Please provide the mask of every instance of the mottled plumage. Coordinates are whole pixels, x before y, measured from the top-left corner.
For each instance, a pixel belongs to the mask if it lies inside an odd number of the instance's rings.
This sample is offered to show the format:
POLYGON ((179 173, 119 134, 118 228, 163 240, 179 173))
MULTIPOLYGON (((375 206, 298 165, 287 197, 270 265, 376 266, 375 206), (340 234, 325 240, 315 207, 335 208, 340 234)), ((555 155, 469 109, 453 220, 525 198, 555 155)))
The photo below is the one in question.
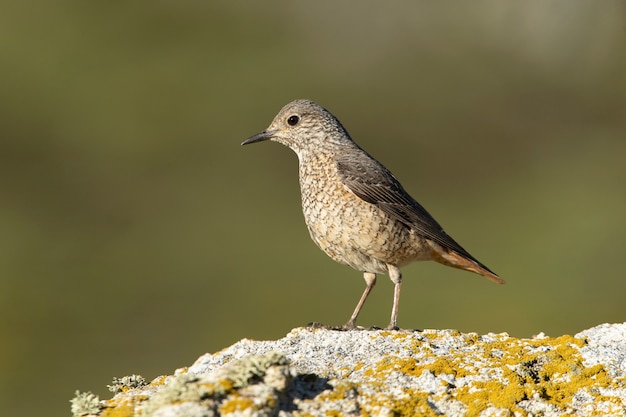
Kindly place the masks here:
POLYGON ((355 310, 344 328, 354 328, 358 314, 376 281, 376 273, 388 273, 395 286, 391 319, 388 328, 396 328, 401 283, 402 277, 399 267, 418 260, 433 260, 443 264, 477 273, 497 283, 505 282, 471 255, 449 236, 429 213, 407 193, 390 171, 353 142, 339 121, 327 110, 309 100, 296 100, 284 106, 266 130, 243 141, 243 145, 265 140, 272 140, 290 147, 298 155, 303 214, 312 239, 324 252, 337 262, 348 265, 363 272, 367 286, 355 310))

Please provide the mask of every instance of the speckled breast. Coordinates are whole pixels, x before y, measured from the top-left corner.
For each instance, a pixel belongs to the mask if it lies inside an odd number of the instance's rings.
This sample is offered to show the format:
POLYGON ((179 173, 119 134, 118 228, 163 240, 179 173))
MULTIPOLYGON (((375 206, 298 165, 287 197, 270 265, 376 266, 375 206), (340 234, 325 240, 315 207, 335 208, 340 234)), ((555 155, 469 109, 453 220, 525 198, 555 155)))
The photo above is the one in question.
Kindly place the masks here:
POLYGON ((376 206, 360 199, 347 188, 334 173, 332 164, 326 164, 324 170, 311 170, 309 165, 309 169, 300 169, 300 182, 304 217, 312 239, 324 252, 337 262, 348 265, 358 270, 379 273, 388 273, 387 264, 398 266, 420 259, 427 259, 430 247, 410 229, 403 224, 391 218, 376 206))

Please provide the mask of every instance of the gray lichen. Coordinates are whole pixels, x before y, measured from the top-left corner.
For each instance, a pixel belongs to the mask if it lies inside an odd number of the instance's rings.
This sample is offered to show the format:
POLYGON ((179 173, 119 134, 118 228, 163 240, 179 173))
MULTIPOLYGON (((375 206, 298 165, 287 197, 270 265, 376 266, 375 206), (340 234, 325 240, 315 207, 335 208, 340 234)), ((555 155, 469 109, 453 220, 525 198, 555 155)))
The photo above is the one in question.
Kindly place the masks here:
POLYGON ((198 402, 202 400, 209 399, 214 393, 212 387, 201 383, 201 378, 192 374, 181 374, 169 377, 164 387, 151 397, 143 407, 143 414, 148 415, 157 410, 163 407, 176 402, 198 402))
POLYGON ((130 389, 135 388, 139 388, 148 384, 145 378, 140 375, 132 375, 130 376, 125 376, 121 378, 114 377, 111 385, 107 385, 107 387, 111 392, 115 393, 122 392, 125 388, 130 389))
POLYGON ((251 386, 262 385, 267 385, 266 396, 271 396, 274 403, 278 402, 278 391, 283 390, 288 386, 291 377, 287 368, 288 361, 283 353, 269 352, 262 355, 249 355, 237 360, 233 360, 214 375, 184 373, 169 377, 164 387, 148 400, 142 410, 142 415, 150 415, 156 411, 170 405, 191 402, 201 403, 206 414, 219 414, 219 408, 228 397, 239 389, 251 386))
POLYGON ((239 360, 234 361, 228 364, 224 369, 223 376, 231 381, 234 388, 240 388, 263 378, 270 367, 274 366, 287 365, 288 361, 284 354, 279 352, 271 351, 263 355, 249 355, 239 360))
POLYGON ((77 390, 75 393, 75 397, 70 401, 71 405, 71 411, 74 417, 78 417, 86 415, 95 415, 99 414, 103 407, 98 396, 90 392, 81 392, 77 390))

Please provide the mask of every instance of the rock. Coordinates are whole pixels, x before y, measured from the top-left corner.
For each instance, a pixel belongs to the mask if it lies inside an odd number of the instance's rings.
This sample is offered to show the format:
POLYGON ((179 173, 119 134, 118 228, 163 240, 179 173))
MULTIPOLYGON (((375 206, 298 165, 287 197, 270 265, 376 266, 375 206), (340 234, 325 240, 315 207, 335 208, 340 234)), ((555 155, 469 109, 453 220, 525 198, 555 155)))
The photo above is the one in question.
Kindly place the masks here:
MULTIPOLYGON (((626 323, 601 325, 572 336, 566 335, 554 338, 539 335, 530 340, 513 338, 504 333, 481 335, 450 330, 398 331, 375 330, 341 331, 318 328, 297 328, 278 341, 256 341, 244 339, 217 353, 203 355, 190 367, 177 370, 173 375, 160 377, 147 384, 137 384, 138 376, 114 379, 117 394, 111 399, 100 402, 99 416, 141 415, 155 417, 204 417, 222 415, 244 416, 335 415, 367 415, 482 416, 626 416, 626 323)), ((82 415, 79 407, 73 406, 74 415, 82 415)), ((94 405, 91 397, 89 412, 93 413, 94 405)), ((79 394, 84 401, 88 394, 79 394)))

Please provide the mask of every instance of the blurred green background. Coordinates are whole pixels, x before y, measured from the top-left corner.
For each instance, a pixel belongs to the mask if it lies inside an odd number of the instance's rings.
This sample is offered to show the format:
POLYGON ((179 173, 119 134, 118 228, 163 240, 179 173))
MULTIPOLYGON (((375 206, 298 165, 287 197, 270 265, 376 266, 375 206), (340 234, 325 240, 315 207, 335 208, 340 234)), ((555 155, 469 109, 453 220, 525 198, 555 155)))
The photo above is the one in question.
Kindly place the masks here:
MULTIPOLYGON (((431 263, 406 266, 399 325, 405 328, 454 328, 462 331, 505 332, 524 338, 543 331, 551 335, 576 332, 596 324, 626 321, 623 268, 626 243, 626 7, 621 1, 427 2, 267 2, 185 1, 13 2, 2 5, 0 21, 0 402, 11 416, 67 416, 75 388, 110 397, 105 387, 113 377, 139 373, 150 379, 191 363, 201 354, 216 351, 242 338, 275 339, 308 322, 345 323, 365 285, 360 273, 330 261, 309 239, 300 210, 296 156, 279 144, 267 143, 241 148, 240 141, 265 128, 283 105, 296 98, 311 98, 334 112, 359 144, 388 166, 410 191, 464 247, 508 281, 499 287, 478 276, 431 263)), ((392 284, 383 276, 360 317, 360 324, 386 326, 392 301, 392 284)))

